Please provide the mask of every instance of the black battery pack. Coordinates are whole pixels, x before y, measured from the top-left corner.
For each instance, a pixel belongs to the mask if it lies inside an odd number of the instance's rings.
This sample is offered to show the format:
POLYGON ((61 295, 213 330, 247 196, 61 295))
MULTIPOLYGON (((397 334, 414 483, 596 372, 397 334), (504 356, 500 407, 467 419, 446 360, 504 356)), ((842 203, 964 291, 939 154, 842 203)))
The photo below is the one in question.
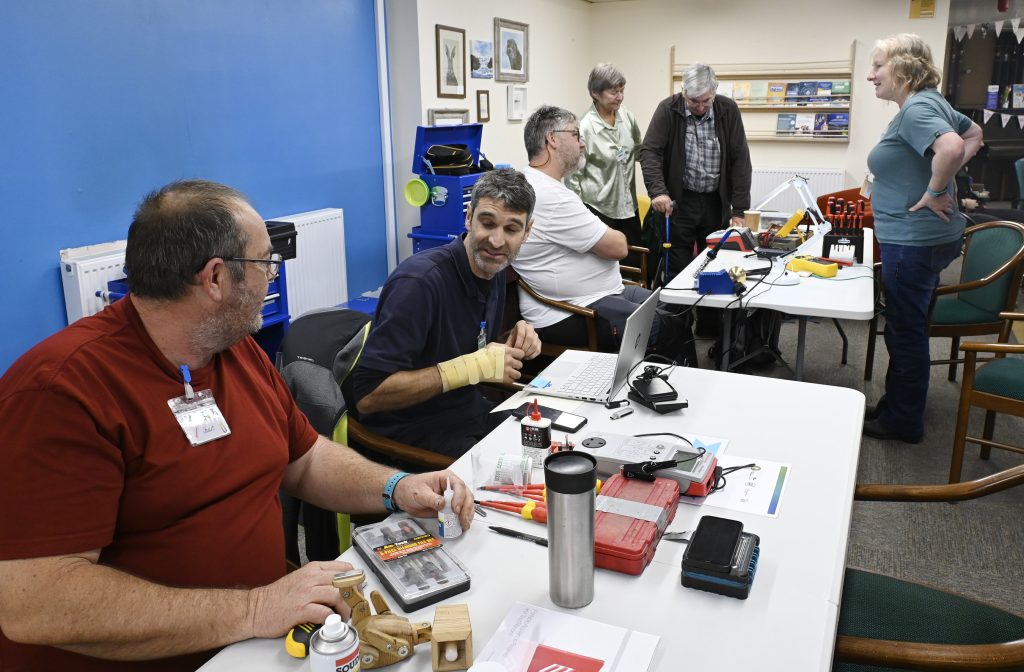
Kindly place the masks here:
POLYGON ((759 556, 759 536, 744 531, 741 521, 705 515, 699 522, 682 561, 681 582, 684 586, 746 600, 753 582, 759 556))

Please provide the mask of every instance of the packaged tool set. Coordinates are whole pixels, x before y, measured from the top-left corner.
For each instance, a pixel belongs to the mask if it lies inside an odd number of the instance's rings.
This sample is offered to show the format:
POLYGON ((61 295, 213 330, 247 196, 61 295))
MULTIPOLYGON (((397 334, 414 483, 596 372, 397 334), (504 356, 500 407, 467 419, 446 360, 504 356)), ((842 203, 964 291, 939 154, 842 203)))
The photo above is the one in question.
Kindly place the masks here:
POLYGON ((405 611, 413 611, 468 590, 470 586, 470 575, 460 561, 444 547, 440 539, 425 531, 416 520, 408 516, 356 528, 353 533, 354 545, 389 592, 405 611))

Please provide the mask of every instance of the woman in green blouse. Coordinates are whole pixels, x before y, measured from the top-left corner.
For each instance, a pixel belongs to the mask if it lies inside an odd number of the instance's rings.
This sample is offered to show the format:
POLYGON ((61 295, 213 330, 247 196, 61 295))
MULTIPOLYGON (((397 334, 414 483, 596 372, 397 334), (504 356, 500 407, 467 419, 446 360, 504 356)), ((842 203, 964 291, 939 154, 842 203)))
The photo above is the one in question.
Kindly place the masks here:
POLYGON ((580 119, 580 136, 587 147, 581 159, 581 168, 570 177, 568 186, 578 193, 585 204, 608 226, 624 233, 630 245, 641 245, 641 229, 638 212, 634 177, 642 136, 634 115, 622 106, 626 81, 624 76, 613 64, 598 64, 591 72, 588 81, 588 89, 593 102, 589 109, 580 119))

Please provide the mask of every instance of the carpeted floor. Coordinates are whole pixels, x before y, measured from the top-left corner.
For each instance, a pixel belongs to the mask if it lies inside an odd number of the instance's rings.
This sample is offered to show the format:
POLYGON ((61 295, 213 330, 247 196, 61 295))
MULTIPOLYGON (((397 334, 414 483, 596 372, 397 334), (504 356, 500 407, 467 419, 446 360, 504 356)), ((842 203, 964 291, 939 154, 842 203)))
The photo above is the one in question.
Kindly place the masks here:
MULTIPOLYGON (((858 502, 854 505, 847 564, 942 588, 986 602, 1024 616, 1024 486, 984 498, 956 504, 934 503, 880 503, 858 502)), ((863 438, 857 483, 901 483, 934 484, 947 483, 961 375, 955 383, 947 381, 947 366, 933 366, 926 419, 925 441, 917 445, 863 438)), ((877 342, 873 380, 863 381, 868 322, 842 321, 850 343, 848 365, 840 365, 841 341, 830 319, 808 324, 804 379, 811 382, 844 386, 864 392, 870 405, 882 395, 888 356, 881 336, 877 342)), ((990 461, 979 460, 977 447, 968 445, 964 463, 963 480, 978 478, 1024 462, 1024 455, 993 449, 990 461)), ((1024 419, 998 415, 994 439, 1024 446, 1024 419)), ((793 319, 782 326, 780 347, 788 362, 795 362, 797 323, 793 319)), ((947 357, 950 343, 948 339, 932 339, 932 358, 947 357)), ((791 379, 792 374, 780 365, 758 374, 791 379)), ((972 433, 980 436, 983 411, 972 412, 972 433)), ((955 282, 960 270, 956 263, 943 274, 943 283, 955 282)), ((702 341, 698 349, 705 357, 710 341, 702 341)), ((996 340, 979 336, 976 340, 996 340)))

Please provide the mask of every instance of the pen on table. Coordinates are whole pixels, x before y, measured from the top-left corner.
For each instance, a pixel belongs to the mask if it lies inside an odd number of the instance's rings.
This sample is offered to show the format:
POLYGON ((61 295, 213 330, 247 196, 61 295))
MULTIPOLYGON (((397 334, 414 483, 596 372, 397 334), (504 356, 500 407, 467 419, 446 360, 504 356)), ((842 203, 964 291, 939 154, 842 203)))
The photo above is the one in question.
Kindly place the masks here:
POLYGON ((544 538, 524 533, 505 527, 491 525, 489 528, 493 531, 502 535, 529 541, 539 545, 547 547, 548 545, 548 540, 544 538))

